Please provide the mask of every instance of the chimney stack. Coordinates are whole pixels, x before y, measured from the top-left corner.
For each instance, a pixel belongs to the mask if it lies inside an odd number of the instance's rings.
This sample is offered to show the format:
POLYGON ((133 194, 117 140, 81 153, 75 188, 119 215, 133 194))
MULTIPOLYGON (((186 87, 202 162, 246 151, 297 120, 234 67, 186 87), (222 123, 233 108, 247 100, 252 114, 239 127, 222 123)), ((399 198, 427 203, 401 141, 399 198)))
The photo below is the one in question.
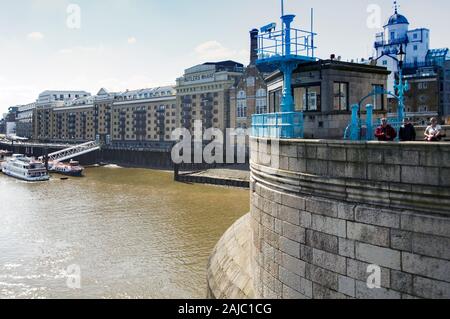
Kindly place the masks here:
POLYGON ((258 39, 259 31, 256 29, 254 29, 250 31, 250 38, 251 42, 250 49, 250 65, 256 65, 256 61, 258 58, 258 51, 257 53, 258 47, 258 39))

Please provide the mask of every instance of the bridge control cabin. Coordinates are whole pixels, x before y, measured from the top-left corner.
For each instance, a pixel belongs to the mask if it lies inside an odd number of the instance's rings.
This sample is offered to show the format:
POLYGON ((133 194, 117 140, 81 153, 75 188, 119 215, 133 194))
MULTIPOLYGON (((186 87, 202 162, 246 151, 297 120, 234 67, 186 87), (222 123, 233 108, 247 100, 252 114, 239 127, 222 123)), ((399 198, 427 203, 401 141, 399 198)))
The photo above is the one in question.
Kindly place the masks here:
MULTIPOLYGON (((304 138, 342 139, 343 134, 351 118, 351 105, 359 103, 361 98, 369 94, 376 88, 386 88, 389 71, 384 67, 355 63, 344 62, 332 59, 302 64, 294 70, 292 78, 292 93, 294 98, 295 110, 304 112, 304 138)), ((282 95, 283 79, 281 72, 277 71, 265 78, 268 88, 268 113, 279 112, 282 95)), ((370 103, 374 105, 374 112, 375 118, 381 118, 387 114, 387 98, 383 96, 375 96, 364 101, 363 105, 370 103)), ((361 111, 364 112, 364 106, 361 111)))

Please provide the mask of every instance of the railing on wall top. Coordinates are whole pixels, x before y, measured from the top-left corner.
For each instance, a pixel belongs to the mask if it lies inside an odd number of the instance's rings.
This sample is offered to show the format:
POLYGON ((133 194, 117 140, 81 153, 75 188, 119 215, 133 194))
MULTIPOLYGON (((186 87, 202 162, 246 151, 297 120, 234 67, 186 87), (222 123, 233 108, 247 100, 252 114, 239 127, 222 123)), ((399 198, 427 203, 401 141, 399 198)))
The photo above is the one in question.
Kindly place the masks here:
POLYGON ((297 112, 291 112, 287 113, 274 113, 253 115, 252 120, 252 137, 269 138, 302 138, 304 133, 303 130, 303 121, 304 123, 303 113, 297 112))

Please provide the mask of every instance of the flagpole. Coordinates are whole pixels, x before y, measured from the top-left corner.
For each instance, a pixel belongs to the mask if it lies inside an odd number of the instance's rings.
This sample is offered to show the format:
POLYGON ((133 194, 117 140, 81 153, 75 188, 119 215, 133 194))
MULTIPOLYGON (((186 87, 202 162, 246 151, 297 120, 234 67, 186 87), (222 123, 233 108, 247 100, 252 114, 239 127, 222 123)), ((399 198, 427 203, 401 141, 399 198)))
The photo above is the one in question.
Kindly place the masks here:
POLYGON ((284 15, 284 0, 281 0, 281 11, 283 17, 284 15))

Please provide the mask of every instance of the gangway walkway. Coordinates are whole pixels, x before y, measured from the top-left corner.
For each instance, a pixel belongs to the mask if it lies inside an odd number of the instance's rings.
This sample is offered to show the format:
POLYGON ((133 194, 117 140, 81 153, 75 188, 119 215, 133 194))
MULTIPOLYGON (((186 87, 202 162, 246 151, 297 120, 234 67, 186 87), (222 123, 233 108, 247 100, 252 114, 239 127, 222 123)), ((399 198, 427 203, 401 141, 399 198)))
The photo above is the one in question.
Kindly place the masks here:
MULTIPOLYGON (((78 145, 68 148, 52 153, 48 155, 48 161, 51 162, 56 163, 65 161, 100 149, 100 144, 95 141, 91 141, 83 144, 78 145)), ((44 156, 40 156, 39 160, 44 160, 44 156)))

